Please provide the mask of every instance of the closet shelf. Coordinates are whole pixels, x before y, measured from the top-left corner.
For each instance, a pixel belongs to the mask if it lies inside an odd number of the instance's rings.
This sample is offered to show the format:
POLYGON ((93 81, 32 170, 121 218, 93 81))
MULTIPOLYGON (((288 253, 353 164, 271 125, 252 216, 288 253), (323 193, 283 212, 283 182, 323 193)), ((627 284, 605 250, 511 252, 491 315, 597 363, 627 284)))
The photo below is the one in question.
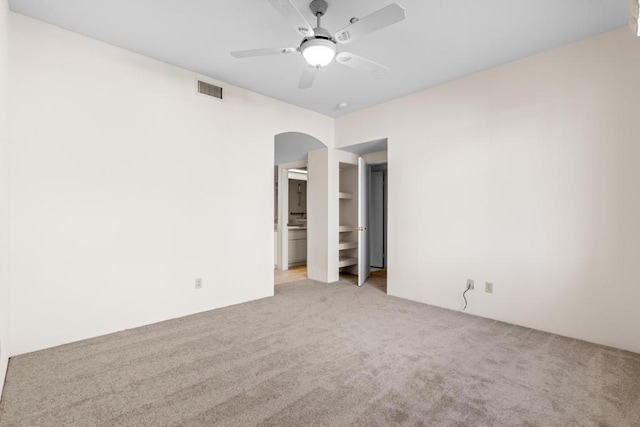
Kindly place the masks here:
POLYGON ((339 192, 339 199, 353 199, 353 194, 351 193, 343 192, 339 192))
POLYGON ((339 232, 349 232, 354 231, 354 227, 352 226, 344 225, 340 225, 339 228, 339 232))
POLYGON ((358 242, 344 241, 343 242, 339 242, 339 247, 338 245, 339 250, 354 249, 356 249, 358 246, 358 242))
POLYGON ((357 258, 344 257, 340 257, 339 260, 339 268, 355 265, 357 264, 357 258))

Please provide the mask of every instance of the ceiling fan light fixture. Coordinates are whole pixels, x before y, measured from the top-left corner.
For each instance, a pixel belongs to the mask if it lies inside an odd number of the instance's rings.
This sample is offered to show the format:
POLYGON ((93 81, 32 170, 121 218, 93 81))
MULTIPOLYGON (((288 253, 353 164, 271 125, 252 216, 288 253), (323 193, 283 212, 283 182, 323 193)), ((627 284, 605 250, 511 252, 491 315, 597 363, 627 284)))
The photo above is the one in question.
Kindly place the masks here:
POLYGON ((336 54, 336 45, 331 41, 323 39, 312 39, 304 42, 300 49, 302 54, 309 65, 316 67, 323 67, 329 64, 334 58, 336 54))

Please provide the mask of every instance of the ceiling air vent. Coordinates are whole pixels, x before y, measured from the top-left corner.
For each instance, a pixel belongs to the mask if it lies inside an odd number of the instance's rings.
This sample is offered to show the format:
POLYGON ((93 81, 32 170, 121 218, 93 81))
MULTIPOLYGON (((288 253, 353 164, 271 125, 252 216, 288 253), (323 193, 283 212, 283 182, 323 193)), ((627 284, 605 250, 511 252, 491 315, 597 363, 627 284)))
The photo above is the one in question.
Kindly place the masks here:
POLYGON ((197 93, 207 96, 213 97, 219 99, 223 99, 223 91, 222 87, 211 84, 198 80, 197 83, 197 93))

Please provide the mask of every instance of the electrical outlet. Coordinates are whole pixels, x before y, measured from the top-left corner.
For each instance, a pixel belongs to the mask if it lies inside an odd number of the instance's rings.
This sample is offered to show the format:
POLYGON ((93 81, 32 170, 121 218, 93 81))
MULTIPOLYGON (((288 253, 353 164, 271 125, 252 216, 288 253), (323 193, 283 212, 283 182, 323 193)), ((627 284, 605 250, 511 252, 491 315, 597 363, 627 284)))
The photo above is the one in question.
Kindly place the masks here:
POLYGON ((197 289, 201 289, 202 287, 202 278, 196 278, 195 281, 195 288, 197 289))
POLYGON ((488 293, 493 293, 493 283, 491 282, 486 282, 485 285, 485 292, 488 293))
POLYGON ((467 289, 472 290, 474 289, 474 280, 470 279, 468 279, 467 282, 467 289))

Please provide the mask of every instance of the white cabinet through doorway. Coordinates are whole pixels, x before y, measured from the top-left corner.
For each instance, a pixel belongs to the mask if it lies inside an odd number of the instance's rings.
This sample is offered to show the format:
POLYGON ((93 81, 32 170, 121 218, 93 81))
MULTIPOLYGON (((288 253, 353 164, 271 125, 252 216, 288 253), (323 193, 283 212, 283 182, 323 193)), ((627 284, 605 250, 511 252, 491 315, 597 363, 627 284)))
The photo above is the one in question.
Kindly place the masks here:
POLYGON ((288 254, 289 252, 289 264, 300 264, 306 262, 307 254, 307 240, 306 229, 289 229, 288 254))

